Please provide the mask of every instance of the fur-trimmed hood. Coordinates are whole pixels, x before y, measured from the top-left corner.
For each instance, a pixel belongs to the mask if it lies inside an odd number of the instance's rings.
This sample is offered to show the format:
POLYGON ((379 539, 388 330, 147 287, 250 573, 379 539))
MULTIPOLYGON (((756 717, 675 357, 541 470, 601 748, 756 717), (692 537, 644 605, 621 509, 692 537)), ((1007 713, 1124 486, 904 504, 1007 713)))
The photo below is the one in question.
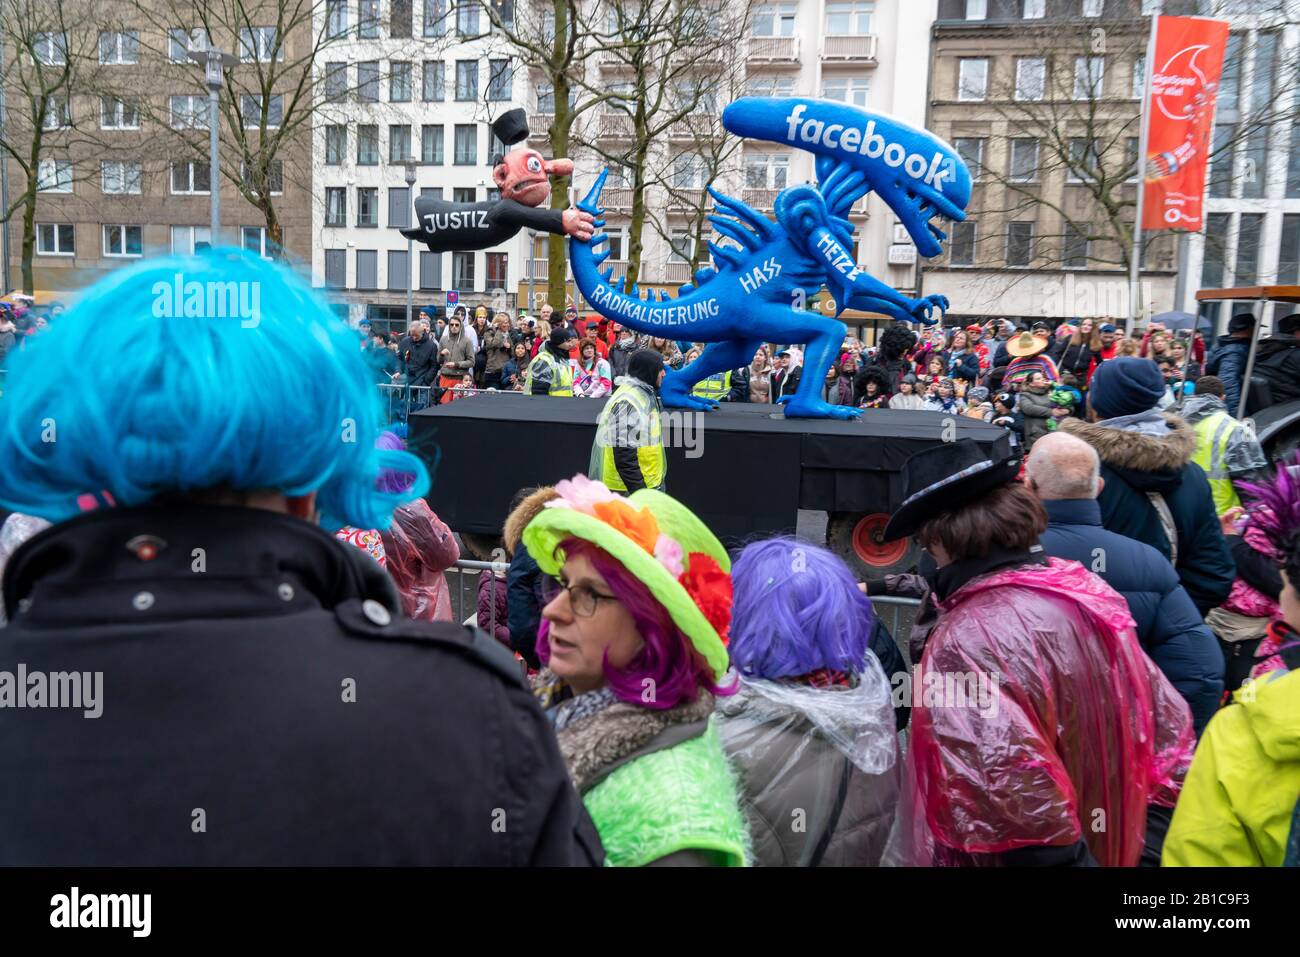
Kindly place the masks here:
POLYGON ((553 486, 544 486, 539 488, 524 498, 521 502, 508 516, 503 527, 503 539, 507 554, 513 557, 520 543, 523 530, 542 510, 547 502, 557 497, 557 493, 553 486))
POLYGON ((1071 418, 1063 419, 1059 426, 1062 430, 1086 442, 1096 450, 1104 464, 1117 468, 1140 472, 1166 472, 1179 470, 1191 460, 1196 448, 1196 434, 1193 428, 1177 416, 1165 412, 1164 418, 1171 431, 1163 437, 1156 437, 1071 418))

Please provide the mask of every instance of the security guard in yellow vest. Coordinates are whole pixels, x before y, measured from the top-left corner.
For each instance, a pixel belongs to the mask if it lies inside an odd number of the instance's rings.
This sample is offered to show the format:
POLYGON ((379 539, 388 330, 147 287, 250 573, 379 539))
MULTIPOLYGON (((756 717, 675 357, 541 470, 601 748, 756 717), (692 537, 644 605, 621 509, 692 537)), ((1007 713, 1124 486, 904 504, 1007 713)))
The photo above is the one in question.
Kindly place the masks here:
POLYGON ((602 481, 611 490, 628 493, 644 488, 665 490, 667 464, 662 435, 662 424, 657 389, 664 376, 663 356, 655 350, 641 349, 629 358, 628 374, 618 380, 618 387, 603 409, 598 422, 587 474, 602 481))
POLYGON ((529 365, 525 376, 524 393, 531 395, 548 395, 552 397, 573 397, 573 375, 568 353, 568 342, 576 337, 576 333, 570 328, 557 328, 552 331, 549 338, 529 365))
POLYGON ((1262 449, 1243 423, 1232 417, 1225 404, 1222 380, 1207 375, 1196 382, 1196 394, 1186 400, 1181 411, 1183 417, 1193 428, 1197 438, 1196 449, 1192 460, 1204 470, 1208 479, 1216 512, 1220 516, 1241 504, 1233 483, 1233 477, 1249 478, 1252 470, 1266 468, 1267 462, 1262 449))
POLYGON ((698 397, 720 401, 728 397, 731 389, 731 370, 721 373, 717 373, 706 378, 697 383, 692 390, 692 394, 698 397))

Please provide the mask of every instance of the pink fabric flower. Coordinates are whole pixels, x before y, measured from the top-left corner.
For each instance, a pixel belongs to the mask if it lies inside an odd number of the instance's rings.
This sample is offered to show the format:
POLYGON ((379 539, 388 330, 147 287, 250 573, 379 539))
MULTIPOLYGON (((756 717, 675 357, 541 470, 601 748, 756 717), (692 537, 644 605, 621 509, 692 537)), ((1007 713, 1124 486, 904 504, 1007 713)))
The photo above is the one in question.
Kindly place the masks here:
POLYGON ((546 503, 546 507, 567 507, 592 516, 596 517, 594 506, 599 503, 611 501, 619 497, 601 482, 589 479, 584 474, 578 474, 571 479, 559 481, 555 487, 558 497, 546 503))
POLYGON ((655 558, 667 569, 674 578, 679 578, 684 572, 684 552, 682 546, 674 539, 661 532, 656 541, 654 551, 655 558))

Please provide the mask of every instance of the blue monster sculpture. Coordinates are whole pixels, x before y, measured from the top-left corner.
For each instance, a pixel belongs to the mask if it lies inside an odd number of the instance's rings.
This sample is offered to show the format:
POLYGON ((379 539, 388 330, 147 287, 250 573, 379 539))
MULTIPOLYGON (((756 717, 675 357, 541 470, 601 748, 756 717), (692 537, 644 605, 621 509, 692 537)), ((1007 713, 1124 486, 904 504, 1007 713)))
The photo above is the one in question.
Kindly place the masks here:
MULTIPOLYGON (((665 376, 660 395, 666 407, 712 409, 717 402, 690 394, 695 384, 711 375, 747 365, 761 342, 806 343, 805 371, 794 396, 784 398, 786 417, 853 418, 862 410, 823 402, 820 394, 825 375, 842 345, 846 325, 801 307, 827 285, 840 311, 849 307, 879 312, 904 320, 933 323, 949 305, 942 295, 912 300, 858 269, 851 253, 853 226, 846 216, 852 204, 873 189, 895 212, 923 257, 937 256, 946 235, 932 221, 936 216, 961 222, 970 197, 971 175, 953 149, 932 134, 843 103, 800 98, 742 98, 723 110, 723 126, 736 135, 791 145, 817 154, 817 184, 788 187, 774 200, 775 222, 742 202, 709 189, 718 213, 709 218, 717 232, 737 242, 738 247, 709 244, 715 266, 700 269, 675 297, 649 292, 643 300, 635 284, 611 282, 612 268, 599 269, 611 252, 594 250, 609 238, 601 232, 586 242, 570 238, 570 254, 576 285, 598 312, 641 333, 708 344, 696 361, 665 376)), ((578 206, 604 225, 599 199, 608 171, 604 171, 578 206)))

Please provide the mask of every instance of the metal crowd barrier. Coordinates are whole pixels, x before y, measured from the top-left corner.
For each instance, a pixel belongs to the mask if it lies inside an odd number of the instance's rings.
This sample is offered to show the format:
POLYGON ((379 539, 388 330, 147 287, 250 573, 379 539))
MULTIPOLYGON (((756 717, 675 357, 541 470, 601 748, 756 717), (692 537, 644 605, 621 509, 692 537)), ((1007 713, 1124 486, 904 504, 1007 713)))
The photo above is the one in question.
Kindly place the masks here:
POLYGON ((873 609, 903 653, 904 661, 908 660, 909 654, 908 641, 913 623, 920 612, 921 604, 919 599, 889 596, 869 596, 873 609))
MULTIPOLYGON (((406 422, 410 413, 426 407, 432 400, 436 387, 431 385, 420 386, 392 383, 377 383, 386 408, 386 421, 390 424, 397 422, 406 422)), ((455 401, 472 396, 487 394, 497 395, 510 393, 514 390, 484 389, 463 389, 457 388, 455 401)))

